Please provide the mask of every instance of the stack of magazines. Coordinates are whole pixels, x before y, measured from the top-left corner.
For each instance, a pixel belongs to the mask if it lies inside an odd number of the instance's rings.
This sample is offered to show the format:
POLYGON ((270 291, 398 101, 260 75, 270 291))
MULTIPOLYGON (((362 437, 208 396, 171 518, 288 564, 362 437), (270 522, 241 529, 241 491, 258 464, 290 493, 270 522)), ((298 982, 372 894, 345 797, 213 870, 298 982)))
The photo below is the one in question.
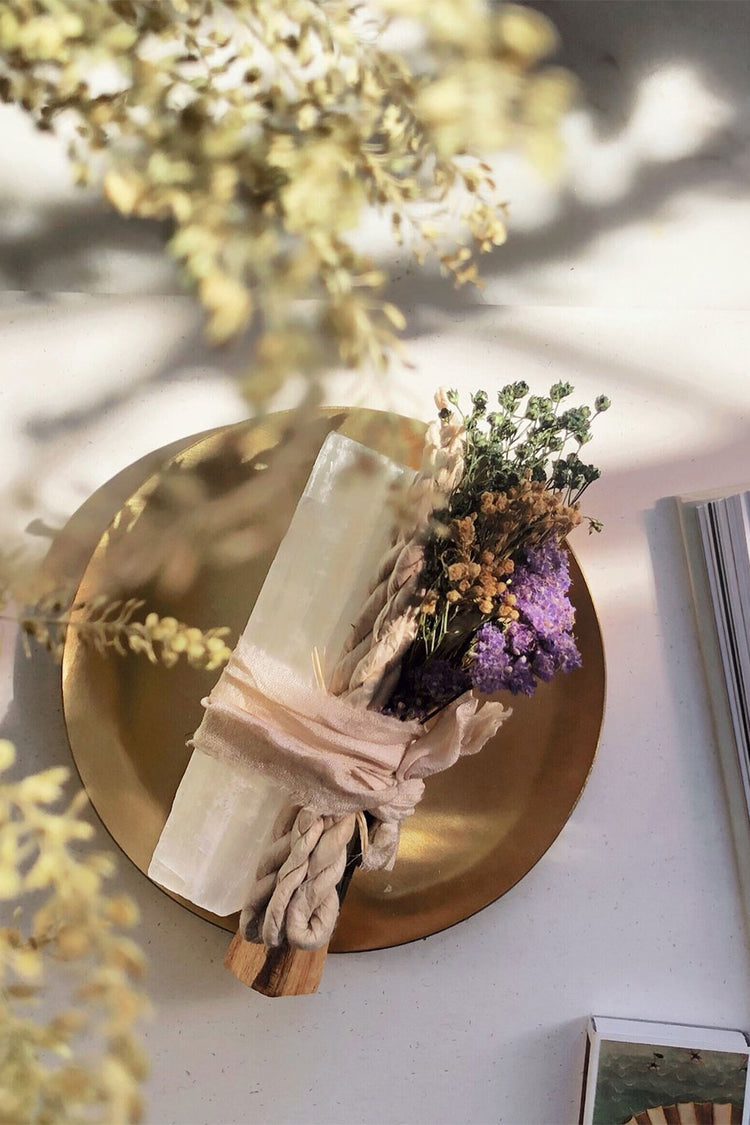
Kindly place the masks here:
POLYGON ((750 490, 681 497, 678 503, 696 610, 696 616, 728 796, 746 908, 750 910, 750 490))

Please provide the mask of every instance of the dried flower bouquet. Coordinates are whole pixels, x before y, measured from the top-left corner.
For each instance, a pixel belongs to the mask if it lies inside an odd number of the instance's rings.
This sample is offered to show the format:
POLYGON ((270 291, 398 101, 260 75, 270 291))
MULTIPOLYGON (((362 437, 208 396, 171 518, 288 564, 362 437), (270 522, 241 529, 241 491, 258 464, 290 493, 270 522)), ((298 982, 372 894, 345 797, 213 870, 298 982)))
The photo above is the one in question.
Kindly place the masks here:
MULTIPOLYGON (((193 743, 196 752, 159 845, 152 868, 154 877, 205 906, 208 888, 169 882, 180 863, 181 824, 208 787, 249 785, 253 792, 217 844, 213 881, 226 882, 227 839, 233 831, 239 844, 231 877, 241 900, 223 899, 225 913, 241 905, 240 939, 273 950, 315 951, 326 947, 336 922, 342 889, 354 866, 389 869, 395 863, 401 825, 422 797, 426 777, 481 749, 510 713, 497 692, 532 694, 537 684, 579 666, 565 537, 582 520, 579 499, 600 471, 580 459, 593 417, 610 405, 602 395, 591 408, 565 406, 573 387, 558 382, 547 397, 530 395, 526 384, 514 383, 498 392, 498 410, 489 413, 486 393, 475 393, 469 413, 461 413, 456 392, 438 392, 439 420, 428 429, 422 469, 414 478, 381 457, 360 485, 382 499, 399 483, 396 531, 383 541, 384 508, 375 504, 370 516, 380 540, 365 525, 354 534, 370 543, 371 584, 346 600, 343 642, 327 651, 341 653, 327 676, 322 652, 302 625, 280 660, 273 631, 284 628, 259 600, 248 627, 213 693, 193 743), (249 808, 257 809, 256 832, 248 834, 249 808), (247 865, 238 884, 236 862, 247 865), (382 558, 372 566, 373 544, 382 558)), ((338 500, 336 458, 365 455, 336 444, 349 441, 333 434, 322 450, 307 489, 328 473, 315 520, 337 523, 336 503, 353 503, 350 480, 338 500)), ((344 579, 325 572, 328 560, 307 558, 330 582, 344 579)), ((300 567, 300 558, 283 561, 286 540, 274 565, 300 567)), ((339 607, 317 607, 319 631, 327 610, 340 619, 339 607)), ((297 529, 296 551, 305 542, 297 529)))

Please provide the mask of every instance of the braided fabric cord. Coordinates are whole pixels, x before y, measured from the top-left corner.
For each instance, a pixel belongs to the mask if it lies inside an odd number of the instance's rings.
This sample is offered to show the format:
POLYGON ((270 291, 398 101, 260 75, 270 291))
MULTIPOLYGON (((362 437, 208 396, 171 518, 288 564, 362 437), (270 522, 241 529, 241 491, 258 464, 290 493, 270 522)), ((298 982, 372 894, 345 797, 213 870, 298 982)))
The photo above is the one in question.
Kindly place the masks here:
POLYGON ((337 887, 344 873, 348 845, 356 825, 356 813, 338 817, 321 815, 308 808, 288 808, 282 811, 274 829, 272 842, 261 861, 251 896, 241 915, 240 932, 244 938, 274 948, 286 943, 295 948, 314 949, 326 944, 333 930, 339 910, 337 887))
MULTIPOLYGON (((407 532, 400 535, 381 561, 372 591, 353 628, 332 677, 330 688, 333 694, 345 696, 353 705, 378 710, 385 706, 398 679, 402 658, 417 634, 420 603, 425 592, 419 584, 424 558, 424 544, 429 534, 431 514, 444 503, 463 476, 465 433, 462 425, 451 420, 428 426, 420 473, 410 487, 407 499, 411 525, 407 532)), ((439 410, 448 405, 444 391, 439 391, 435 399, 439 410)))
MULTIPOLYGON (((357 708, 379 710, 386 704, 398 680, 402 658, 417 634, 420 604, 425 592, 419 585, 432 512, 443 504, 463 475, 465 440, 463 426, 449 420, 428 427, 421 470, 407 493, 410 528, 400 534, 381 560, 373 588, 353 627, 342 654, 332 674, 329 692, 344 697, 357 708)), ((286 943, 298 949, 315 949, 328 943, 340 909, 336 889, 345 869, 348 845, 356 828, 356 815, 328 816, 312 808, 289 808, 280 815, 271 842, 259 865, 254 886, 241 916, 240 931, 245 939, 274 947, 286 943)), ((448 405, 443 391, 435 397, 439 410, 448 405)))

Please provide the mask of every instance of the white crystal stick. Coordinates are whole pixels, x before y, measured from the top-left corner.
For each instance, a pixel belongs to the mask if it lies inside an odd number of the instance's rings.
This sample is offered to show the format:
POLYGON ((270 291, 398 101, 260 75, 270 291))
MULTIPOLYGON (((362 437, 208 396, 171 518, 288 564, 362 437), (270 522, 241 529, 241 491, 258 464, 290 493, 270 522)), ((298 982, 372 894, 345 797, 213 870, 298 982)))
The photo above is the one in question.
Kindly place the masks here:
MULTIPOLYGON (((386 503, 392 486, 412 471, 337 433, 330 433, 323 444, 287 532, 266 577, 243 635, 287 666, 301 679, 314 684, 313 649, 329 654, 329 666, 338 657, 352 623, 365 600, 381 556, 390 543, 392 519, 386 503)), ((220 916, 242 908, 276 816, 289 799, 285 790, 253 769, 224 763, 195 750, 179 787, 171 811, 152 858, 148 874, 154 881, 220 916)), ((221 678, 213 694, 221 694, 221 678)))

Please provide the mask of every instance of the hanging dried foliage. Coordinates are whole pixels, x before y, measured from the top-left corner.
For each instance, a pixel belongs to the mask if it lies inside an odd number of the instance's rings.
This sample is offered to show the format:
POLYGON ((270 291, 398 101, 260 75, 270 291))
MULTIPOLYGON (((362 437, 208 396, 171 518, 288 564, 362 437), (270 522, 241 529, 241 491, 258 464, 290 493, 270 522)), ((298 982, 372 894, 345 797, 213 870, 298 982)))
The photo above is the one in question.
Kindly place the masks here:
POLYGON ((357 249, 353 233, 369 207, 386 219, 396 243, 406 243, 420 262, 432 254, 457 285, 479 280, 475 256, 505 241, 504 210, 489 167, 473 154, 517 146, 547 170, 559 157, 558 120, 570 101, 573 84, 568 72, 541 63, 556 47, 556 32, 538 12, 514 4, 493 8, 482 0, 385 0, 378 6, 351 0, 111 0, 7 0, 0 15, 0 95, 26 108, 41 129, 54 129, 67 139, 76 177, 80 183, 100 182, 110 203, 123 214, 164 221, 170 253, 177 259, 207 312, 207 332, 220 343, 252 326, 258 331, 248 392, 256 401, 269 396, 290 372, 313 374, 335 363, 385 369, 405 317, 382 296, 386 273, 357 249), (401 27, 411 50, 384 49, 383 32, 396 39, 401 27))

